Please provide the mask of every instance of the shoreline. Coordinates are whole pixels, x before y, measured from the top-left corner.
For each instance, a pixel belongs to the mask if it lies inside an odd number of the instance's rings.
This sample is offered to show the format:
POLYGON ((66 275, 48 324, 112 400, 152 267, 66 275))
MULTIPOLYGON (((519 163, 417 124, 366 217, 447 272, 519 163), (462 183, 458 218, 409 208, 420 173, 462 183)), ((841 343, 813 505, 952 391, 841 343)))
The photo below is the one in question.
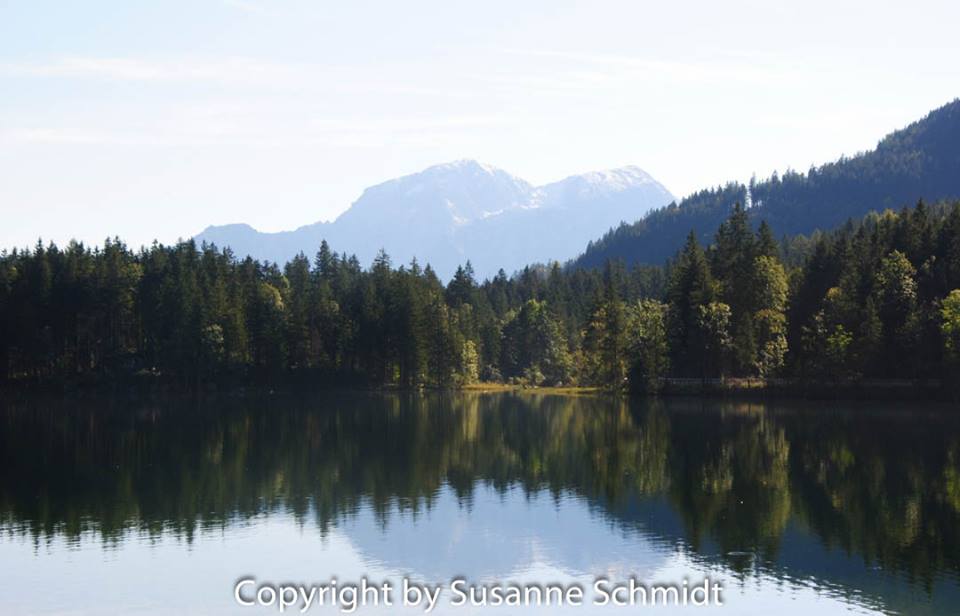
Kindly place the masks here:
POLYGON ((559 385, 555 386, 536 386, 491 382, 483 382, 448 388, 425 387, 409 388, 394 386, 333 385, 326 382, 307 382, 292 380, 279 383, 212 383, 196 388, 183 387, 164 381, 123 380, 108 382, 76 382, 46 383, 8 382, 0 385, 0 398, 23 395, 58 395, 63 396, 97 394, 146 395, 161 394, 185 394, 197 396, 222 394, 231 395, 306 393, 332 393, 350 391, 374 393, 448 393, 553 395, 564 396, 613 396, 643 398, 670 397, 831 400, 888 400, 958 402, 958 396, 937 380, 870 379, 841 381, 807 380, 792 378, 762 379, 756 378, 699 379, 691 378, 666 378, 661 380, 661 389, 655 393, 632 392, 593 386, 559 385))
POLYGON ((815 400, 828 399, 855 400, 882 400, 955 401, 955 397, 937 380, 930 379, 914 381, 898 379, 872 379, 841 381, 827 381, 792 379, 730 378, 726 379, 662 378, 660 391, 653 393, 633 393, 625 391, 615 391, 599 387, 559 386, 527 386, 491 383, 481 383, 463 387, 459 390, 485 393, 509 392, 516 393, 536 393, 554 395, 620 395, 630 397, 690 397, 713 398, 786 398, 815 400))

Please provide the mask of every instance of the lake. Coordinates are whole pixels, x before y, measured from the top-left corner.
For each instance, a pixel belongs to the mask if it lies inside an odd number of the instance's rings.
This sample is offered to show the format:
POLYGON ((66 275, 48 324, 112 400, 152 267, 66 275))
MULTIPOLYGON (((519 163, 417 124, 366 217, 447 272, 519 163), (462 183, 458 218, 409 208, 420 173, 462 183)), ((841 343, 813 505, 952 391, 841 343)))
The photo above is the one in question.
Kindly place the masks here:
MULTIPOLYGON (((769 403, 681 398, 645 400, 518 393, 407 394, 341 393, 325 395, 218 396, 202 398, 86 398, 73 402, 41 397, 7 400, 0 409, 0 576, 0 614, 279 614, 278 605, 241 607, 234 596, 239 580, 255 580, 240 593, 245 602, 265 585, 378 582, 438 584, 444 589, 432 614, 714 613, 719 614, 943 614, 960 612, 960 415, 943 406, 794 401, 769 403), (457 577, 478 587, 542 584, 580 586, 590 600, 596 579, 680 585, 709 580, 722 585, 723 606, 694 607, 608 606, 453 606, 448 584, 457 577)), ((405 608, 380 604, 359 607, 354 614, 424 613, 423 605, 405 608)), ((346 605, 324 604, 307 613, 336 614, 346 605)))

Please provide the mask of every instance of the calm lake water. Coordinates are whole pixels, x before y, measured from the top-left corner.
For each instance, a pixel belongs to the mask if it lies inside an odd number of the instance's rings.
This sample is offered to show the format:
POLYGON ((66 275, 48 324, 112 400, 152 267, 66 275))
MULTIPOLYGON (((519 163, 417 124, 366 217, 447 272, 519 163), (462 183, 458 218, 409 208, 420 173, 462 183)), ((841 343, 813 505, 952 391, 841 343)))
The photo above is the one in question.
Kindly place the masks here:
MULTIPOLYGON (((463 575, 472 583, 580 583, 588 593, 586 605, 562 608, 452 607, 445 592, 433 614, 682 613, 749 614, 960 614, 960 415, 945 407, 809 402, 757 403, 679 399, 652 401, 519 394, 387 395, 355 393, 308 397, 283 396, 164 400, 90 399, 78 402, 31 399, 3 403, 0 413, 0 614, 278 614, 278 608, 240 607, 233 597, 236 580, 250 576, 260 583, 312 583, 411 580, 445 585, 463 575), (723 583, 723 606, 696 608, 598 607, 588 603, 595 577, 665 583, 709 579, 723 583)), ((361 607, 355 614, 423 613, 422 608, 391 608, 361 607)), ((338 614, 337 607, 312 607, 309 613, 338 614)))

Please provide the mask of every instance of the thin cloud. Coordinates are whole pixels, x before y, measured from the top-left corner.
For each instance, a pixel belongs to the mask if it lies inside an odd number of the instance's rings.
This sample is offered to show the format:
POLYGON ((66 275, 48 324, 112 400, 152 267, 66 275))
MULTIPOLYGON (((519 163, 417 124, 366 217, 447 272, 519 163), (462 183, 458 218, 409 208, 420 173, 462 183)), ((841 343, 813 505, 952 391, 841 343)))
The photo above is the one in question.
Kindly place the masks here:
MULTIPOLYGON (((420 75, 417 64, 392 66, 385 77, 382 64, 375 67, 297 63, 280 63, 245 57, 212 58, 208 57, 136 58, 69 56, 48 61, 0 63, 0 77, 65 79, 156 84, 163 86, 203 84, 253 89, 259 94, 266 90, 301 93, 308 92, 329 94, 343 92, 424 97, 466 99, 476 96, 471 87, 438 86, 435 79, 420 75)), ((451 75, 451 81, 470 84, 470 75, 451 75)))
POLYGON ((700 85, 710 83, 735 81, 743 83, 764 84, 779 83, 793 78, 794 67, 768 62, 762 64, 724 60, 696 61, 698 62, 667 60, 625 55, 571 51, 506 48, 499 51, 505 54, 544 59, 563 60, 585 66, 590 66, 589 70, 566 69, 564 73, 574 78, 572 83, 587 86, 601 81, 620 82, 626 78, 656 77, 700 85))
POLYGON ((376 117, 324 117, 286 124, 267 121, 246 124, 225 119, 214 121, 198 118, 190 121, 180 117, 149 127, 107 128, 99 129, 42 126, 15 128, 0 132, 0 142, 13 144, 171 147, 339 147, 372 148, 388 144, 412 147, 430 145, 487 130, 507 128, 512 124, 501 116, 464 115, 432 118, 412 117, 395 117, 387 119, 376 117))
POLYGON ((272 14, 272 11, 271 11, 261 4, 250 0, 221 0, 221 4, 226 7, 239 10, 243 12, 262 15, 265 14, 272 14))
POLYGON ((191 58, 154 60, 108 57, 81 57, 73 56, 47 62, 0 63, 0 73, 10 76, 27 77, 49 77, 144 82, 203 82, 245 85, 296 85, 308 72, 301 66, 267 62, 249 58, 237 57, 218 59, 191 58))
POLYGON ((470 128, 482 128, 505 127, 510 123, 501 115, 463 115, 446 117, 414 118, 380 117, 367 119, 359 118, 338 119, 324 118, 315 119, 310 122, 311 128, 324 132, 412 132, 431 131, 470 128))

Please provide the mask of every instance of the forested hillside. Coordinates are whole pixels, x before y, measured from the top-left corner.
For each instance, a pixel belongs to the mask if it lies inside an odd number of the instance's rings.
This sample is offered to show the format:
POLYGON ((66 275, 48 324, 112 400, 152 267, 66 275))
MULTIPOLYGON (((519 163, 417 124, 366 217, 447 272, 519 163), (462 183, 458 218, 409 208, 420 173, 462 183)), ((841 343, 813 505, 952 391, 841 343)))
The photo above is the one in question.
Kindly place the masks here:
POLYGON ((960 197, 960 100, 955 100, 919 121, 884 138, 873 151, 812 168, 806 173, 791 171, 748 185, 736 183, 696 193, 676 203, 654 211, 635 223, 622 225, 591 244, 574 265, 582 267, 601 267, 609 259, 621 259, 627 263, 662 263, 672 255, 692 228, 700 242, 708 242, 711 235, 736 202, 753 204, 748 213, 754 227, 762 220, 766 220, 777 237, 833 229, 850 219, 857 220, 868 212, 910 206, 922 198, 931 202, 960 197))
POLYGON ((136 378, 190 388, 213 382, 343 384, 452 387, 481 380, 657 389, 661 377, 782 376, 827 379, 955 377, 960 366, 960 203, 874 214, 834 232, 791 241, 787 263, 767 224, 753 232, 745 209, 736 205, 705 250, 693 232, 669 267, 623 267, 611 261, 599 270, 529 267, 510 279, 503 273, 481 283, 475 280, 468 263, 444 286, 428 265, 394 266, 383 253, 365 270, 356 258, 336 254, 324 243, 312 261, 302 254, 281 268, 190 241, 133 252, 118 240, 94 250, 75 243, 62 250, 52 245, 0 255, 0 379, 24 383, 108 382, 136 378))

